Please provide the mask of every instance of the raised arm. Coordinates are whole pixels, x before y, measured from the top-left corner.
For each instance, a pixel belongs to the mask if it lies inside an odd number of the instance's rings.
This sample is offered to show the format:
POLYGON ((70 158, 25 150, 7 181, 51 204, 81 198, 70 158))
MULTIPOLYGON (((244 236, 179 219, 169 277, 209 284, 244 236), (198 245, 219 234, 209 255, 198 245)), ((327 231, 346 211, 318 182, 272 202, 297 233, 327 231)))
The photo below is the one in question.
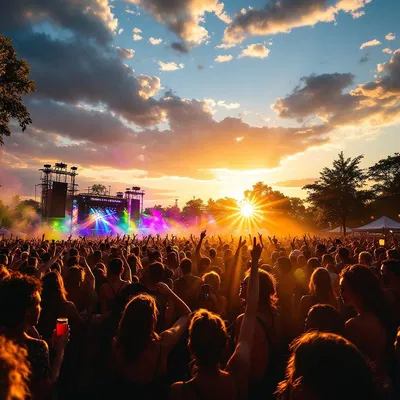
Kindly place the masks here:
POLYGON ((161 283, 157 283, 157 288, 160 293, 166 295, 173 304, 176 311, 181 316, 175 323, 172 327, 164 331, 160 334, 161 342, 164 347, 171 348, 176 344, 188 327, 189 323, 189 318, 191 311, 189 307, 185 304, 183 300, 178 297, 166 284, 159 282, 161 283))
POLYGON ((132 281, 132 276, 131 269, 124 254, 123 249, 120 249, 120 253, 123 263, 124 266, 123 279, 130 282, 132 281))
POLYGON ((88 292, 90 293, 94 291, 95 289, 95 277, 90 267, 87 262, 86 258, 84 257, 80 257, 83 259, 82 262, 82 266, 85 272, 85 278, 84 283, 88 292))
POLYGON ((49 259, 46 263, 41 264, 37 273, 38 278, 41 279, 41 278, 50 268, 58 259, 60 257, 64 250, 64 247, 60 247, 58 251, 57 252, 55 246, 54 248, 53 257, 49 259))
POLYGON ((227 370, 231 371, 234 369, 239 372, 241 368, 248 368, 250 360, 253 338, 255 329, 259 295, 259 280, 258 263, 262 250, 262 246, 256 242, 256 237, 253 240, 253 247, 251 254, 252 259, 247 294, 247 302, 242 324, 237 344, 234 352, 227 364, 227 370))

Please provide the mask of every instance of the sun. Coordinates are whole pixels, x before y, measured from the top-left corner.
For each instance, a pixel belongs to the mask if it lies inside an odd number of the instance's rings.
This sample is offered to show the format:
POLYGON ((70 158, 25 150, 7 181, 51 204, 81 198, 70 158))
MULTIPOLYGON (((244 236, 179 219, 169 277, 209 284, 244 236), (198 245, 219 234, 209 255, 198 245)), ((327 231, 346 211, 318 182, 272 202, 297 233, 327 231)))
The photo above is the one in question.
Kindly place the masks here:
POLYGON ((243 216, 241 217, 250 218, 254 215, 255 210, 252 204, 248 202, 246 202, 240 205, 240 214, 243 216))

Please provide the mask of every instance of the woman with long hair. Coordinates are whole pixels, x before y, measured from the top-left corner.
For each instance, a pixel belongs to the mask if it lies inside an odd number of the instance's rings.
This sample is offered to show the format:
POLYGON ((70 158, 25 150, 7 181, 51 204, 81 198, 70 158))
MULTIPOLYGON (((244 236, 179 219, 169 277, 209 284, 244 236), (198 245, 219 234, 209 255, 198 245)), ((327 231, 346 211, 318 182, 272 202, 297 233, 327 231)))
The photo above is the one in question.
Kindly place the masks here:
POLYGON ((331 276, 329 272, 325 269, 320 267, 320 268, 315 269, 311 276, 309 286, 309 294, 302 297, 300 303, 300 314, 302 323, 303 323, 311 307, 317 304, 326 304, 331 306, 336 309, 338 308, 338 303, 334 293, 331 276))
POLYGON ((60 274, 56 271, 52 271, 43 276, 42 283, 41 305, 42 309, 38 325, 38 330, 49 345, 51 342, 53 330, 55 329, 57 318, 64 317, 68 318, 68 320, 73 330, 76 325, 82 324, 82 320, 73 302, 67 300, 67 293, 65 289, 63 280, 60 274))
POLYGON ((157 324, 158 312, 155 298, 147 294, 140 294, 132 298, 125 308, 120 321, 114 341, 113 352, 113 358, 115 366, 115 379, 109 387, 110 393, 117 398, 158 398, 164 395, 166 388, 163 381, 167 368, 167 358, 169 353, 188 328, 190 309, 165 283, 157 283, 157 287, 160 293, 167 296, 177 312, 181 316, 172 327, 158 334, 155 329, 157 324))
POLYGON ((221 365, 228 343, 228 337, 224 321, 217 315, 205 310, 200 310, 195 313, 191 321, 189 332, 189 348, 196 365, 193 379, 186 382, 178 382, 171 386, 170 399, 198 399, 202 398, 232 400, 238 398, 247 397, 249 372, 255 331, 259 292, 258 263, 262 250, 261 245, 257 245, 255 238, 252 253, 252 261, 248 284, 248 291, 246 309, 243 317, 240 331, 235 350, 224 370, 221 365))
POLYGON ((345 326, 345 336, 358 347, 361 352, 377 365, 378 370, 384 371, 389 346, 394 342, 394 336, 392 330, 391 315, 382 289, 379 280, 369 268, 361 265, 352 265, 344 269, 341 274, 340 285, 340 294, 345 305, 351 306, 357 311, 357 316, 348 320, 345 326))

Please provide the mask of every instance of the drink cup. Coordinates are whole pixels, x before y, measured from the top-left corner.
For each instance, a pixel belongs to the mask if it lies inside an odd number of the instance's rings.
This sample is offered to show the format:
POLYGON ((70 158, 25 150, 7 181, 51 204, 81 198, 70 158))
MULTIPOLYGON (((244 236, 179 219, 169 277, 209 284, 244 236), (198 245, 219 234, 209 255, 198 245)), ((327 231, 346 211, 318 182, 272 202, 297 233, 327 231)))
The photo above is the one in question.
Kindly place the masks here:
POLYGON ((57 319, 56 328, 56 332, 57 336, 62 336, 66 334, 68 330, 68 318, 59 318, 57 319))

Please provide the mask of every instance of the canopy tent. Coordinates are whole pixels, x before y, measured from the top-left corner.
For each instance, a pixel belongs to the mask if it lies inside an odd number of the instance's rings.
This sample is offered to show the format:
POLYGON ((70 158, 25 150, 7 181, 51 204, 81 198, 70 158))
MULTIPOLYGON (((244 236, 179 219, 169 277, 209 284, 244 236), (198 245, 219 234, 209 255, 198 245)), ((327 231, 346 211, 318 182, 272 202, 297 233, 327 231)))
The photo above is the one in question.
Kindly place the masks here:
MULTIPOLYGON (((343 234, 343 227, 341 226, 338 227, 333 229, 329 228, 327 228, 321 231, 321 233, 328 234, 343 234)), ((353 229, 346 227, 346 234, 349 234, 353 232, 353 229)))
POLYGON ((386 233, 390 231, 396 232, 400 232, 400 223, 393 220, 385 216, 382 217, 364 226, 355 229, 355 232, 376 233, 386 233))
MULTIPOLYGON (((340 226, 336 228, 328 231, 328 233, 336 233, 341 234, 345 232, 343 232, 343 228, 344 227, 340 226)), ((347 233, 352 233, 353 231, 354 230, 348 227, 346 227, 346 233, 349 234, 347 233)))

